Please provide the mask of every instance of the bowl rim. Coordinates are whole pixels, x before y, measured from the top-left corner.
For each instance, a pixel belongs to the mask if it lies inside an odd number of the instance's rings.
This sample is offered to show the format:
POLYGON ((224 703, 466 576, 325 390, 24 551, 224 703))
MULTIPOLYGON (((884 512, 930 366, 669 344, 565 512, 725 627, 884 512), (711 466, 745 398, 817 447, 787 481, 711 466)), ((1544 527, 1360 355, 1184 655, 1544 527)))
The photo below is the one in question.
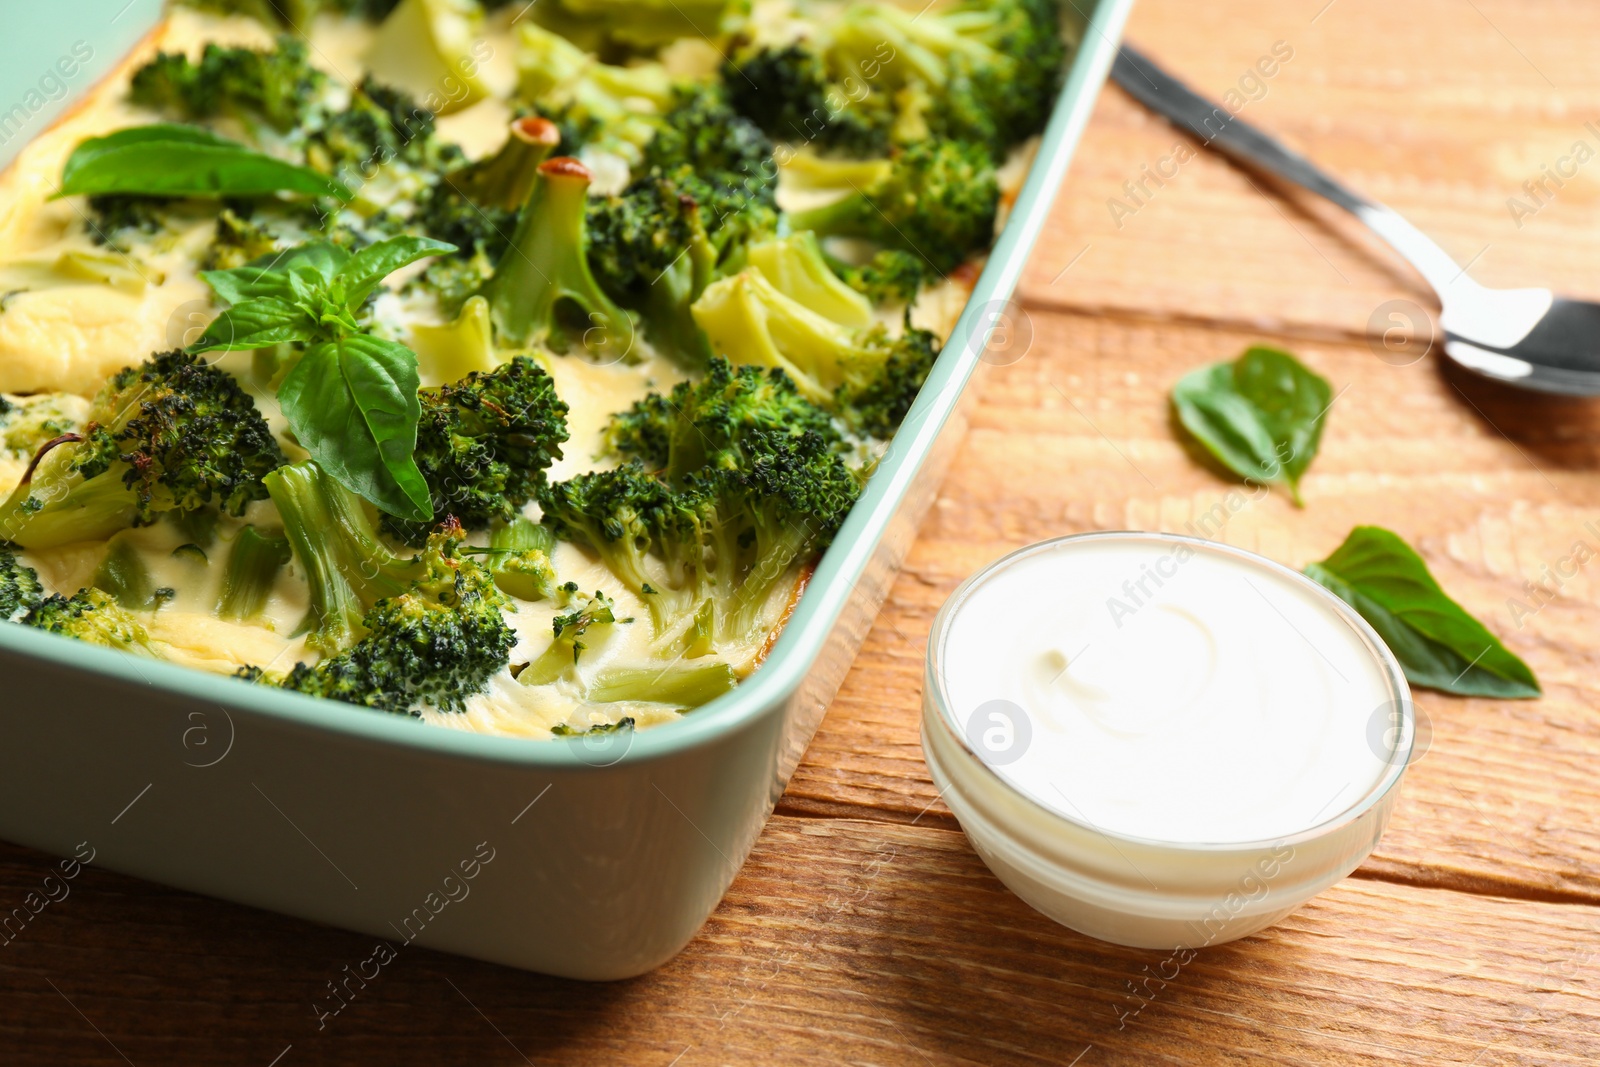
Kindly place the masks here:
POLYGON ((1415 706, 1401 664, 1371 626, 1351 606, 1306 575, 1268 557, 1224 543, 1183 534, 1135 530, 1101 530, 1052 537, 1006 553, 967 578, 949 597, 936 615, 930 631, 924 670, 924 716, 931 709, 970 765, 1027 808, 1074 829, 1090 832, 1114 841, 1167 852, 1242 853, 1309 843, 1343 831, 1380 804, 1399 784, 1412 759, 1416 737, 1415 706), (1135 835, 1095 825, 1045 805, 1009 781, 975 752, 954 713, 940 668, 953 619, 969 595, 986 580, 1023 559, 1067 545, 1103 540, 1144 541, 1186 546, 1231 557, 1262 568, 1297 585, 1328 606, 1356 634, 1379 667, 1390 699, 1401 711, 1400 733, 1380 776, 1364 794, 1325 819, 1295 833, 1237 841, 1179 841, 1135 835))

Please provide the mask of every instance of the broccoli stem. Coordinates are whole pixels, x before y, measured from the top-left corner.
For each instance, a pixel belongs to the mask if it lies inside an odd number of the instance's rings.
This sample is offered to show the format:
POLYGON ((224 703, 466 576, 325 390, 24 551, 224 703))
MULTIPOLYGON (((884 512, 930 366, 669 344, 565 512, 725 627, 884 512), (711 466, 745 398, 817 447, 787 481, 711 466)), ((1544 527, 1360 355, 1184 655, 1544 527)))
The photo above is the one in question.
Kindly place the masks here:
POLYGON ((517 676, 517 680, 523 685, 534 686, 553 683, 569 672, 576 663, 572 642, 556 639, 540 656, 526 665, 517 676))
POLYGON ((814 233, 803 231, 750 246, 748 254, 749 264, 758 270, 781 292, 834 322, 850 327, 867 327, 875 322, 871 302, 840 279, 828 263, 814 233))
POLYGON ((588 597, 575 611, 552 619, 553 641, 539 657, 525 666, 517 677, 522 685, 539 685, 548 684, 570 674, 578 662, 580 655, 590 645, 584 639, 591 629, 598 625, 602 639, 610 634, 610 626, 616 622, 612 600, 599 590, 592 597, 588 597))
POLYGON ((717 633, 716 622, 716 602, 708 598, 702 602, 681 631, 658 641, 654 647, 655 654, 661 658, 680 658, 694 659, 714 653, 717 633))
POLYGON ((445 175, 443 180, 468 200, 480 207, 516 211, 527 201, 536 183, 539 168, 560 140, 560 131, 554 123, 536 116, 526 116, 510 123, 508 138, 503 147, 493 155, 445 175))
POLYGON ((114 471, 87 478, 74 467, 73 460, 84 440, 77 434, 66 434, 43 445, 25 477, 0 507, 0 539, 30 549, 50 548, 79 541, 102 540, 133 524, 137 510, 137 497, 114 471))
POLYGON ((259 616, 264 608, 279 572, 289 561, 292 555, 289 540, 281 533, 264 533, 252 524, 241 529, 232 546, 217 607, 220 618, 241 622, 259 616))
POLYGON ((597 703, 630 702, 664 703, 689 708, 698 707, 733 689, 737 680, 731 664, 717 662, 690 666, 675 665, 664 668, 607 668, 599 671, 585 693, 586 700, 597 703))
POLYGON ((678 257, 650 283, 642 303, 642 314, 650 340, 660 350, 670 355, 690 370, 704 370, 713 355, 709 342, 694 320, 690 309, 712 279, 716 266, 717 253, 701 227, 697 226, 684 254, 678 257))
POLYGON ((148 568, 135 546, 124 538, 114 538, 108 546, 107 550, 90 583, 94 587, 107 593, 124 608, 141 611, 154 609, 173 595, 170 588, 156 589, 148 568))
POLYGON ((634 328, 628 314, 607 297, 591 273, 586 254, 585 217, 590 172, 582 163, 569 157, 560 157, 541 163, 533 190, 521 210, 511 244, 484 290, 490 304, 493 321, 502 338, 514 346, 566 341, 557 316, 565 304, 577 305, 588 324, 577 336, 583 347, 626 354, 633 346, 634 328))
POLYGON ((782 368, 808 400, 820 405, 828 405, 845 376, 845 364, 853 354, 855 333, 781 292, 760 270, 748 269, 712 284, 692 307, 693 316, 719 354, 726 354, 740 363, 782 368))
POLYGON ((519 518, 512 523, 496 526, 491 532, 488 564, 495 583, 504 592, 519 599, 533 601, 544 599, 554 595, 555 573, 550 561, 555 545, 555 537, 550 529, 525 518, 519 518))
POLYGON ((793 565, 810 546, 815 536, 802 519, 768 516, 758 511, 755 516, 755 564, 743 578, 732 598, 728 609, 718 620, 720 634, 724 640, 746 640, 757 628, 773 594, 790 574, 793 565))
POLYGON ((423 571, 417 560, 399 557, 382 543, 360 500, 310 461, 278 468, 263 480, 282 518, 293 555, 310 586, 310 608, 295 634, 307 634, 307 645, 325 653, 334 653, 354 642, 360 636, 360 620, 366 608, 380 599, 401 594, 423 571))

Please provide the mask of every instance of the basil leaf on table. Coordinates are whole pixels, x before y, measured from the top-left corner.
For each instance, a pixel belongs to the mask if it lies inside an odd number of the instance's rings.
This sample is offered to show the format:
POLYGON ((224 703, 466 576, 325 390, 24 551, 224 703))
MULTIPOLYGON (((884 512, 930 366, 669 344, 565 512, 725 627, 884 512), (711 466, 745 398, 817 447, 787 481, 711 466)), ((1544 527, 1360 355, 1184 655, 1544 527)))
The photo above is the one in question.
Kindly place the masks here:
POLYGON ((1332 392, 1329 383, 1285 351, 1255 345, 1233 362, 1218 363, 1189 373, 1176 384, 1171 398, 1182 425, 1226 467, 1249 482, 1285 485, 1297 506, 1304 506, 1299 491, 1300 480, 1317 453, 1332 392))
POLYGON ((417 391, 420 384, 415 355, 403 345, 362 333, 311 345, 283 381, 278 394, 283 411, 298 440, 330 475, 386 512, 410 521, 428 521, 433 515, 428 488, 414 460, 420 408, 417 391))
POLYGON ((332 196, 348 201, 354 196, 347 187, 307 167, 281 160, 198 127, 178 124, 156 124, 125 129, 80 142, 65 162, 57 197, 71 195, 131 194, 182 197, 258 196, 284 192, 313 196, 332 196))
POLYGON ((1307 566, 1304 572, 1352 606, 1377 632, 1398 659, 1410 684, 1460 695, 1532 699, 1541 695, 1540 685, 1530 668, 1440 588, 1421 558, 1397 534, 1376 526, 1357 526, 1331 557, 1307 566))

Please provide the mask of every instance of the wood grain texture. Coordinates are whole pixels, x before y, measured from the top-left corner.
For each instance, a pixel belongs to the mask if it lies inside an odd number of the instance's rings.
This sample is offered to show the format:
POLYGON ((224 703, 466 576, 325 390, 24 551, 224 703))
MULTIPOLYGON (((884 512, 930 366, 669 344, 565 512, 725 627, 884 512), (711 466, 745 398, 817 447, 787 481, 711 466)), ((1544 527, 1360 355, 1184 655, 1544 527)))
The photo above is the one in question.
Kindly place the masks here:
MULTIPOLYGON (((1394 298, 1415 301, 1420 326, 1433 306, 1410 274, 1336 212, 1198 154, 1135 204, 1124 186, 1173 153, 1182 137, 1108 88, 1020 289, 1033 338, 1019 362, 991 368, 971 435, 859 659, 752 858, 702 935, 678 959, 646 978, 602 987, 565 982, 409 949, 320 1029, 311 1004, 373 949, 370 940, 90 869, 0 950, 0 1063, 31 1064, 697 1064, 1575 1064, 1600 1062, 1600 561, 1559 574, 1579 540, 1600 551, 1600 405, 1515 396, 1441 373, 1432 357, 1406 366, 1368 337, 1375 309, 1394 298), (1202 955, 1162 985, 1163 954, 1114 949, 1049 924, 1002 888, 973 854, 929 782, 917 737, 924 643, 934 611, 962 578, 1005 551, 1044 537, 1106 527, 1185 529, 1223 507, 1219 537, 1295 565, 1324 556, 1356 522, 1381 522, 1413 540, 1445 587, 1535 667, 1548 692, 1536 703, 1421 697, 1432 745, 1408 776, 1390 831, 1366 867, 1276 928, 1202 955), (1290 346, 1341 390, 1300 511, 1277 494, 1229 508, 1234 485, 1173 435, 1164 395, 1180 373, 1262 341, 1290 346)), ((1586 164, 1518 225, 1507 202, 1582 139, 1600 150, 1600 70, 1593 62, 1600 7, 1575 0, 1216 0, 1140 0, 1128 36, 1204 92, 1222 94, 1280 40, 1295 51, 1243 111, 1361 189, 1403 211, 1490 284, 1545 284, 1600 297, 1600 159, 1586 164)), ((50 870, 46 856, 0 844, 0 911, 20 904, 50 870)))
POLYGON ((1444 587, 1533 665, 1548 694, 1537 702, 1467 700, 1420 692, 1417 702, 1432 726, 1431 748, 1409 772, 1394 821, 1368 871, 1384 877, 1535 898, 1600 902, 1600 781, 1593 775, 1600 753, 1595 635, 1600 633, 1600 562, 1578 568, 1541 611, 1513 611, 1507 601, 1534 607, 1523 582, 1540 581, 1584 540, 1600 560, 1600 483, 1592 475, 1600 432, 1596 404, 1512 399, 1442 374, 1432 360, 1397 368, 1378 360, 1365 343, 1296 343, 1298 355, 1330 380, 1337 393, 1320 455, 1303 484, 1307 507, 1296 510, 1283 494, 1257 495, 1204 465, 1171 430, 1167 398, 1172 382, 1196 365, 1232 356, 1270 335, 1041 311, 1029 312, 1035 340, 1027 355, 1008 367, 991 367, 968 441, 864 649, 783 802, 784 812, 841 815, 860 805, 882 816, 948 820, 921 759, 918 731, 923 650, 933 614, 964 576, 1005 552, 1048 536, 1106 528, 1163 529, 1214 537, 1296 566, 1324 557, 1359 522, 1388 525, 1417 546, 1444 587))
MULTIPOLYGON (((1401 211, 1489 285, 1547 285, 1575 295, 1600 297, 1600 279, 1583 235, 1600 231, 1600 159, 1565 169, 1576 172, 1533 202, 1520 186, 1541 178, 1581 141, 1600 152, 1600 93, 1600 73, 1589 53, 1600 27, 1600 10, 1580 2, 1497 0, 1238 0, 1200 7, 1182 0, 1140 0, 1128 27, 1127 38, 1199 91, 1217 100, 1240 83, 1278 41, 1294 51, 1238 114, 1274 133, 1358 190, 1401 211), (1514 195, 1538 209, 1517 222, 1507 204, 1514 195)), ((1212 155, 1198 154, 1136 202, 1124 187, 1171 155, 1184 137, 1113 88, 1107 91, 1075 161, 1068 189, 1023 281, 1022 294, 1030 303, 1091 309, 1110 308, 1311 333, 1363 332, 1375 307, 1398 296, 1434 306, 1418 278, 1338 210, 1310 196, 1284 192, 1212 155), (1114 197, 1135 210, 1117 220, 1107 203, 1114 197)))
MULTIPOLYGON (((1269 932, 1199 954, 1184 967, 1159 952, 1120 949, 1073 934, 1043 919, 999 886, 958 833, 932 827, 777 816, 713 920, 685 953, 652 975, 612 986, 569 983, 409 948, 320 1027, 311 1001, 372 948, 370 940, 93 871, 81 875, 71 896, 47 909, 0 958, 7 989, 0 1036, 8 1064, 271 1064, 440 1064, 959 1064, 1277 1063, 1586 1064, 1600 1056, 1600 1009, 1592 975, 1600 953, 1600 911, 1581 906, 1523 902, 1359 880, 1347 881, 1269 932)), ((48 870, 43 856, 6 849, 6 881, 37 882, 48 870)))

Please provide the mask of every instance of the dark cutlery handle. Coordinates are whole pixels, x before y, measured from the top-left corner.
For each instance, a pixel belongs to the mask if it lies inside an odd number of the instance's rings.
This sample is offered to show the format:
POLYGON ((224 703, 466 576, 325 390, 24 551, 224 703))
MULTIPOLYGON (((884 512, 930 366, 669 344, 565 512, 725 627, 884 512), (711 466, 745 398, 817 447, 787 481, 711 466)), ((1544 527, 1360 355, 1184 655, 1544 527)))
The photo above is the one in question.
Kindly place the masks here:
POLYGON ((1270 136, 1228 113, 1226 109, 1200 96, 1137 51, 1124 44, 1112 68, 1111 78, 1137 100, 1202 140, 1205 145, 1221 150, 1239 161, 1306 188, 1353 212, 1370 203, 1270 136))

